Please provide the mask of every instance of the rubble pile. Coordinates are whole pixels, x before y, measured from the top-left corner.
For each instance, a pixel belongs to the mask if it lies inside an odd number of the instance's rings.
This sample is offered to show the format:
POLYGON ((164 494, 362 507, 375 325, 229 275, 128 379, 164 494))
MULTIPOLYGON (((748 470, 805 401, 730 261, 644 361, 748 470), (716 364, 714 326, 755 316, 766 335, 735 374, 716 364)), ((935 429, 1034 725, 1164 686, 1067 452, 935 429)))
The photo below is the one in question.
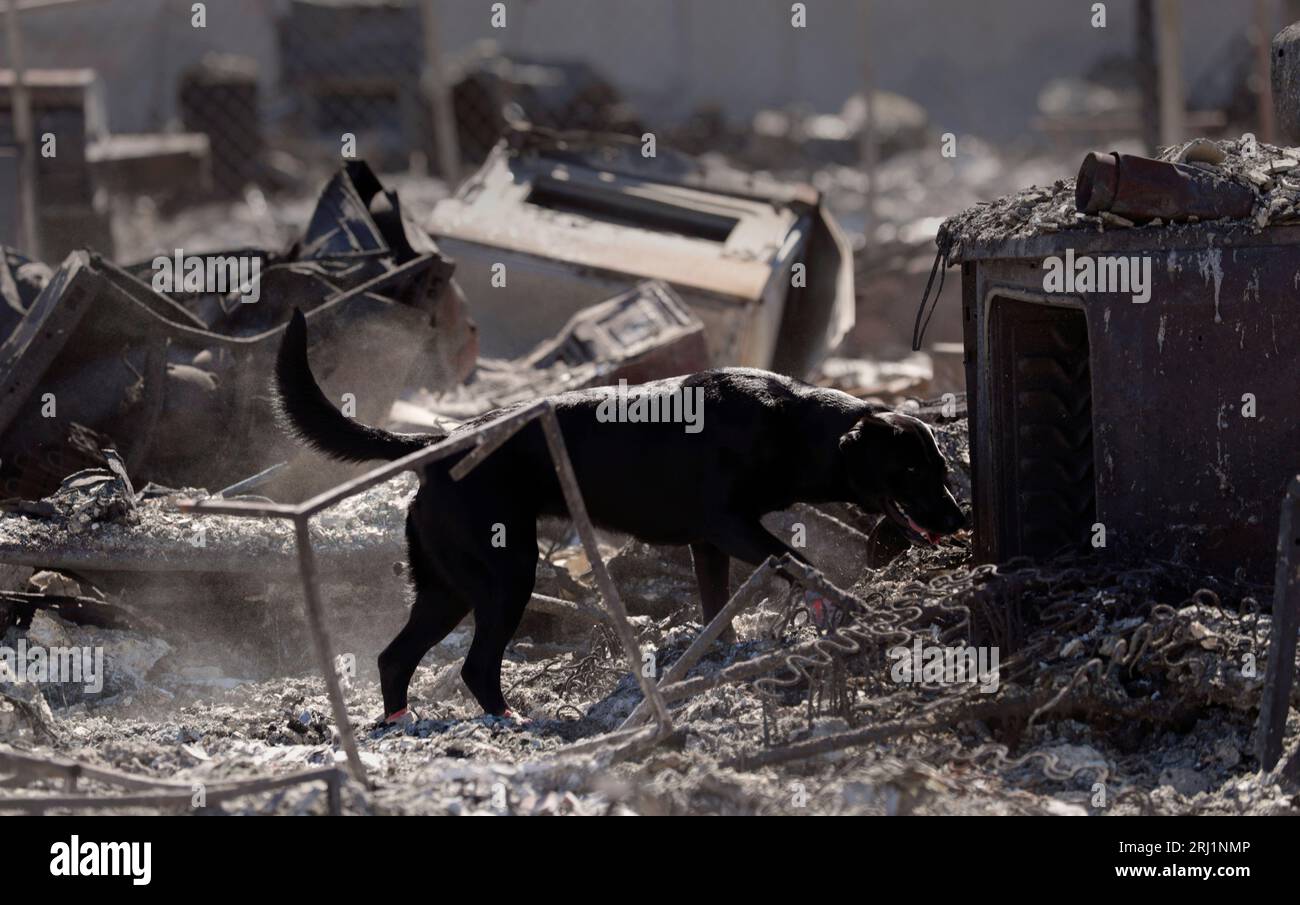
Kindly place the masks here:
MULTIPOLYGON (((1078 214, 1069 180, 977 207, 940 225, 939 212, 1009 178, 991 150, 971 143, 962 159, 930 164, 935 186, 916 189, 921 121, 902 109, 898 152, 879 169, 874 223, 838 187, 865 188, 851 167, 826 167, 806 186, 666 154, 647 163, 635 142, 494 124, 507 135, 463 189, 440 202, 421 229, 364 163, 350 162, 327 183, 301 230, 265 218, 284 250, 245 249, 261 281, 214 290, 152 287, 152 262, 122 267, 80 251, 53 270, 7 249, 0 265, 0 379, 14 388, 0 412, 5 432, 0 544, 0 804, 55 794, 76 774, 81 795, 109 797, 144 782, 166 792, 211 784, 214 810, 238 813, 1279 813, 1297 810, 1294 791, 1259 773, 1253 740, 1270 620, 1259 605, 1268 590, 1195 572, 1176 562, 1056 561, 975 566, 966 535, 917 549, 890 522, 846 504, 795 507, 763 518, 774 535, 806 529, 809 566, 789 560, 731 569, 745 602, 720 640, 704 645, 690 555, 602 532, 594 549, 577 543, 569 520, 545 520, 534 600, 505 657, 503 689, 526 723, 483 716, 458 676, 473 630, 463 625, 429 653, 410 686, 414 721, 384 726, 374 656, 406 618, 403 521, 418 479, 407 472, 314 514, 307 529, 342 705, 313 660, 294 532, 289 523, 181 510, 193 500, 259 505, 316 494, 358 471, 331 471, 281 438, 264 386, 289 309, 307 309, 326 395, 352 394, 358 419, 400 429, 451 428, 497 407, 572 388, 642 381, 739 361, 786 371, 924 417, 953 465, 952 492, 969 508, 972 487, 965 399, 926 354, 881 359, 888 317, 853 328, 854 267, 900 283, 925 278, 919 248, 939 229, 940 244, 1126 225, 1111 214, 1078 214), (592 572, 596 553, 606 560, 641 651, 650 652, 675 728, 662 737, 592 572), (24 681, 31 649, 100 652, 103 666, 77 684, 24 681), (1000 657, 963 680, 927 673, 923 656, 932 647, 1000 657), (837 196, 873 243, 856 257, 824 200, 837 196), (343 777, 349 745, 339 712, 355 730, 368 785, 343 777), (822 261, 807 287, 790 280, 799 256, 822 261), (238 782, 283 781, 241 794, 238 782), (497 260, 510 260, 509 279, 497 283, 497 260), (243 304, 253 289, 272 304, 243 304)), ((1251 165, 1235 142, 1171 149, 1166 159, 1209 168, 1258 194, 1253 229, 1292 217, 1295 159, 1264 145, 1251 165)), ((836 119, 801 121, 796 138, 839 160, 857 140, 853 106, 836 119)), ((517 92, 507 71, 488 87, 517 92)))
MULTIPOLYGON (((1108 566, 1083 561, 974 567, 962 541, 931 549, 910 548, 876 570, 848 567, 851 605, 827 607, 820 594, 768 575, 736 622, 737 643, 715 642, 687 675, 699 690, 671 701, 677 733, 659 744, 591 749, 589 743, 620 728, 642 699, 610 630, 599 622, 531 623, 508 649, 503 683, 514 706, 533 720, 527 724, 482 716, 457 676, 472 633, 463 626, 429 654, 411 686, 417 723, 374 729, 382 705, 369 657, 357 657, 357 674, 343 673, 348 714, 361 733, 361 757, 376 786, 368 791, 347 783, 341 809, 358 813, 1184 813, 1294 813, 1298 804, 1253 765, 1251 738, 1262 679, 1247 664, 1262 660, 1270 618, 1259 610, 1264 590, 1202 575, 1171 562, 1108 566), (995 685, 898 682, 896 649, 919 644, 997 646, 1003 653, 995 685)), ((0 685, 3 746, 176 781, 211 783, 341 763, 342 755, 320 678, 229 679, 228 690, 177 680, 176 664, 200 662, 203 654, 189 648, 157 662, 145 681, 181 691, 165 696, 123 691, 108 701, 55 702, 43 728, 35 728, 21 685, 0 685)), ((631 610, 647 612, 634 561, 657 561, 678 607, 632 618, 640 645, 655 652, 657 675, 672 667, 698 633, 687 565, 669 551, 641 546, 610 563, 631 610)), ((306 785, 226 802, 224 810, 242 813, 315 813, 328 807, 322 793, 306 785)), ((561 542, 549 555, 571 579, 552 582, 551 593, 594 593, 574 549, 561 542)), ((965 421, 936 425, 945 452, 964 454, 965 421)), ((78 630, 46 615, 39 631, 78 630)))
MULTIPOLYGON (((990 202, 981 202, 944 221, 937 240, 942 250, 947 248, 950 259, 961 258, 963 248, 1060 232, 1117 229, 1154 229, 1179 230, 1195 227, 1196 218, 1171 224, 1158 218, 1141 224, 1105 211, 1094 214, 1078 211, 1075 198, 1076 180, 1070 178, 1057 180, 1049 186, 1035 185, 990 202)), ((1285 148, 1248 139, 1209 140, 1198 138, 1186 144, 1162 149, 1158 160, 1191 166, 1253 192, 1255 201, 1249 218, 1214 220, 1215 226, 1253 231, 1300 222, 1300 148, 1285 148)))

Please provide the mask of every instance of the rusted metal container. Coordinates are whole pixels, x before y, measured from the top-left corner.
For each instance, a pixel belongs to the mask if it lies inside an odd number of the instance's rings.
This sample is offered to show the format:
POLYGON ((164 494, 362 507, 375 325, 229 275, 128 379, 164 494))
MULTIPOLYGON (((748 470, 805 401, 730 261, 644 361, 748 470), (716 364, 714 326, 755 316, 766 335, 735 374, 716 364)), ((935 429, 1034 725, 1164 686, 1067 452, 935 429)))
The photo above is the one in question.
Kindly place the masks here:
POLYGON ((1243 226, 1205 224, 1168 229, 1077 231, 963 245, 960 250, 977 555, 996 562, 1020 554, 1043 556, 1063 548, 1171 557, 1231 574, 1239 568, 1265 581, 1275 561, 1279 499, 1300 465, 1300 227, 1274 227, 1257 233, 1243 226), (1069 251, 1078 259, 1122 258, 1150 262, 1149 299, 1140 303, 1132 293, 1046 290, 1044 263, 1069 251))
POLYGON ((1076 183, 1076 208, 1087 213, 1108 212, 1135 222, 1143 222, 1159 218, 1169 221, 1208 220, 1223 218, 1243 219, 1251 214, 1257 195, 1247 186, 1233 181, 1220 174, 1191 165, 1168 162, 1129 154, 1091 152, 1084 158, 1076 183))

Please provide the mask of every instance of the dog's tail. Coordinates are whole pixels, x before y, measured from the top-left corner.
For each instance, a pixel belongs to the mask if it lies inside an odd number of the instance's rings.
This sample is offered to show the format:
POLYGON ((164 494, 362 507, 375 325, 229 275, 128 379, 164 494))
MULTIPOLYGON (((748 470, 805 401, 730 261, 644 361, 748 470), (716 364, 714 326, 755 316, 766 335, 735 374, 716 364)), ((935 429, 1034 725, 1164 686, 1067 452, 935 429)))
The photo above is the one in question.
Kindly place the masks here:
POLYGON ((378 459, 395 460, 444 439, 447 434, 400 434, 365 425, 342 414, 324 395, 310 369, 307 352, 307 327, 304 315, 296 308, 279 347, 276 366, 277 407, 287 429, 306 444, 330 457, 344 461, 359 462, 378 459))

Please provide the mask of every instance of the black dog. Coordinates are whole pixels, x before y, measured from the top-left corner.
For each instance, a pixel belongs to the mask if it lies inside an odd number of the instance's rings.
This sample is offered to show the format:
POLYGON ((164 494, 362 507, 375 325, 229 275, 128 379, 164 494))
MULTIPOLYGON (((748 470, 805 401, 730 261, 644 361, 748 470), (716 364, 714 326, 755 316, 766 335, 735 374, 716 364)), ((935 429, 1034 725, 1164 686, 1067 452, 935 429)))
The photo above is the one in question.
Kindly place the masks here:
MULTIPOLYGON (((658 544, 690 545, 706 623, 727 601, 729 556, 757 566, 770 555, 799 554, 760 526, 761 515, 800 503, 847 501, 890 517, 914 543, 926 544, 965 525, 964 516, 947 487, 947 464, 925 423, 831 390, 759 370, 721 369, 640 385, 623 393, 624 412, 615 387, 573 391, 552 398, 589 514, 596 524, 658 544), (659 420, 646 419, 652 404, 659 420)), ((472 611, 476 629, 461 675, 487 714, 509 715, 500 685, 501 662, 533 591, 537 561, 536 522, 540 515, 566 515, 566 508, 539 423, 528 424, 460 482, 448 475, 458 456, 425 467, 406 522, 409 562, 416 596, 406 625, 378 658, 387 719, 405 715, 409 682, 422 657, 472 611)), ((317 450, 344 461, 393 460, 445 438, 436 434, 404 435, 366 426, 342 415, 320 390, 308 366, 305 318, 296 311, 281 343, 276 372, 281 408, 292 431, 317 450)), ((509 407, 470 421, 467 428, 501 417, 509 407)))

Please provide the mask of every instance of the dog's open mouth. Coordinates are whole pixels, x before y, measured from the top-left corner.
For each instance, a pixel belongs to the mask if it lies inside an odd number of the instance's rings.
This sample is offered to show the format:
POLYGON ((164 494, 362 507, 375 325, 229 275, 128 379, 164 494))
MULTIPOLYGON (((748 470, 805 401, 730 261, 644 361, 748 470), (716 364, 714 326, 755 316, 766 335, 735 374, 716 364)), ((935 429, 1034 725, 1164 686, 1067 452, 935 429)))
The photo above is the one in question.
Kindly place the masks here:
POLYGON ((942 535, 924 528, 908 513, 902 504, 891 500, 885 500, 884 507, 886 515, 903 530, 904 534, 913 542, 926 546, 936 546, 942 535))

